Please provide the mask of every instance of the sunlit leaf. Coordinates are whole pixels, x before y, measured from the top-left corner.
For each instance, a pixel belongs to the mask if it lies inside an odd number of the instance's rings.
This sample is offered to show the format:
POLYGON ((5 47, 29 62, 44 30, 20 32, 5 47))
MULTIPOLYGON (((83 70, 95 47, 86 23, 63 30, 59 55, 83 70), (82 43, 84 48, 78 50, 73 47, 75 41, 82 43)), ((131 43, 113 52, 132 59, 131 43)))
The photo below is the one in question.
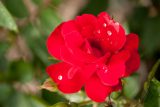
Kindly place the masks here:
POLYGON ((68 100, 72 102, 77 102, 78 103, 84 101, 86 98, 85 93, 84 93, 81 91, 79 91, 79 92, 71 94, 65 94, 64 97, 68 100))
POLYGON ((12 16, 11 15, 2 3, 0 0, 0 15, 1 13, 0 18, 0 26, 3 27, 10 29, 8 30, 14 30, 12 31, 18 32, 17 26, 12 16))
POLYGON ((41 87, 43 89, 49 90, 49 91, 53 92, 57 91, 57 86, 53 81, 51 78, 50 78, 46 79, 46 80, 41 87))

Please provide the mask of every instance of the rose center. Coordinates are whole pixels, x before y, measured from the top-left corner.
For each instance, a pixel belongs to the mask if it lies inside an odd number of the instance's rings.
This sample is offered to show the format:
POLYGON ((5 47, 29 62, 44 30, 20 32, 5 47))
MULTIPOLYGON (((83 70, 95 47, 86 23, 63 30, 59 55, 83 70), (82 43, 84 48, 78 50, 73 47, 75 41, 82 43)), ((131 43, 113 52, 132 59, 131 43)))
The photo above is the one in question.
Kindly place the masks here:
POLYGON ((92 54, 97 57, 100 57, 104 55, 104 51, 102 49, 98 41, 93 40, 89 40, 89 44, 90 44, 92 50, 92 54))

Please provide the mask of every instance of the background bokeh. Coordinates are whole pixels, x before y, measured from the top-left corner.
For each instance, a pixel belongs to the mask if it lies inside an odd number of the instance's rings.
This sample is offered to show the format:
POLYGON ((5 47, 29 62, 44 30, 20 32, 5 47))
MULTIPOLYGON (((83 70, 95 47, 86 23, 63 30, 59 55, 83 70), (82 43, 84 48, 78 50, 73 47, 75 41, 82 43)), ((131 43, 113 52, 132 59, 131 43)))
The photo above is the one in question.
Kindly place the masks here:
MULTIPOLYGON (((39 88, 48 77, 45 71, 46 68, 49 64, 57 62, 55 59, 51 58, 47 52, 46 45, 46 39, 56 26, 62 22, 62 21, 66 21, 84 13, 90 13, 96 15, 101 12, 104 11, 108 12, 113 18, 115 20, 121 23, 126 30, 126 34, 127 33, 133 32, 139 35, 140 39, 140 46, 139 50, 141 57, 141 66, 137 74, 134 74, 131 78, 127 78, 126 81, 130 81, 129 82, 128 86, 124 88, 124 94, 127 98, 132 99, 136 99, 138 93, 142 90, 143 84, 146 79, 149 72, 154 63, 160 58, 160 0, 0 0, 0 107, 47 107, 48 105, 52 105, 60 101, 68 101, 62 95, 56 92, 52 92, 39 88), (132 89, 136 86, 135 90, 132 89)), ((158 69, 155 76, 160 81, 160 69, 158 69)), ((145 106, 148 107, 159 107, 157 106, 145 106)), ((160 97, 159 100, 155 100, 160 102, 160 97)), ((160 91, 156 94, 160 94, 160 91)), ((160 84, 159 87, 160 90, 160 84)))

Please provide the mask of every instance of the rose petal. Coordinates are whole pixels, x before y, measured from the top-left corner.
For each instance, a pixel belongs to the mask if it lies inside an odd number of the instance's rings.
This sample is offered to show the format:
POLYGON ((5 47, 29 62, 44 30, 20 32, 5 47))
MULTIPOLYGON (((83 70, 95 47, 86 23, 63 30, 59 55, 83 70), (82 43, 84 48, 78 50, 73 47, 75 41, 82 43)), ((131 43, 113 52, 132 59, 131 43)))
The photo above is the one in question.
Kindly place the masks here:
POLYGON ((61 54, 60 52, 61 56, 61 59, 65 62, 70 63, 72 65, 82 66, 86 64, 91 63, 97 59, 92 55, 86 53, 81 50, 75 48, 72 52, 72 54, 65 46, 61 48, 61 54))
POLYGON ((64 93, 72 93, 76 92, 80 90, 83 84, 81 81, 80 76, 77 75, 77 73, 79 70, 79 68, 75 67, 72 66, 66 63, 62 62, 60 63, 54 64, 49 66, 46 71, 53 80, 53 81, 57 83, 59 90, 60 90, 64 93), (71 78, 71 75, 67 73, 72 73, 70 72, 74 73, 74 76, 73 74, 71 78))
POLYGON ((94 16, 90 14, 84 14, 81 16, 77 16, 75 20, 76 23, 83 37, 88 38, 91 36, 93 36, 93 33, 95 32, 93 32, 97 24, 97 18, 94 16))
POLYGON ((122 83, 119 79, 119 81, 118 85, 117 85, 111 88, 115 91, 119 91, 122 90, 122 83))
POLYGON ((126 36, 126 42, 124 48, 125 49, 127 49, 131 50, 131 51, 136 49, 137 50, 138 49, 139 41, 138 35, 132 33, 126 36))
POLYGON ((92 76, 87 82, 85 86, 85 90, 87 95, 88 95, 88 97, 97 102, 104 102, 107 96, 112 92, 112 88, 107 86, 103 85, 100 80, 99 80, 97 76, 92 76))
POLYGON ((62 36, 61 33, 61 28, 63 24, 63 23, 59 25, 50 35, 47 40, 47 43, 46 43, 48 51, 52 56, 58 58, 56 59, 60 59, 60 50, 61 46, 65 45, 64 44, 64 41, 62 36))
POLYGON ((65 23, 64 24, 62 27, 62 34, 64 38, 65 44, 65 45, 61 50, 61 56, 64 61, 70 62, 74 64, 80 63, 79 64, 83 62, 84 63, 86 63, 91 62, 95 60, 95 57, 94 56, 89 54, 85 52, 81 49, 82 45, 85 43, 85 39, 83 38, 82 37, 78 31, 75 25, 74 21, 70 21, 65 23), (67 50, 65 49, 63 48, 67 48, 67 50), (73 59, 74 61, 74 62, 72 61, 73 59))
POLYGON ((46 70, 49 75, 53 80, 54 81, 57 83, 58 87, 62 92, 67 93, 71 93, 79 91, 81 88, 92 75, 96 70, 96 66, 93 64, 89 64, 91 65, 85 66, 80 68, 80 67, 75 66, 62 62, 59 63, 51 65, 48 68, 47 66, 47 70, 46 70))
POLYGON ((65 22, 62 27, 61 29, 62 31, 62 35, 64 39, 65 43, 68 48, 77 47, 79 47, 83 44, 84 40, 82 37, 82 36, 78 31, 78 29, 77 29, 75 24, 74 21, 67 21, 69 22, 65 22))
POLYGON ((98 14, 98 18, 99 26, 97 30, 98 31, 100 32, 98 33, 96 33, 96 38, 98 38, 99 39, 101 43, 101 48, 102 46, 103 50, 108 51, 117 51, 121 49, 125 43, 126 39, 125 32, 123 28, 119 23, 115 22, 113 21, 115 20, 110 19, 109 15, 107 13, 103 12, 102 14, 101 12, 99 16, 98 14))
POLYGON ((117 85, 119 82, 119 78, 120 80, 121 76, 122 78, 125 72, 125 63, 123 62, 117 62, 113 63, 108 65, 109 66, 105 66, 103 67, 107 69, 101 69, 97 71, 97 73, 101 80, 104 85, 113 86, 117 85))
POLYGON ((125 62, 129 59, 130 55, 130 52, 127 50, 123 50, 121 51, 120 51, 117 53, 113 55, 112 56, 110 60, 112 62, 122 61, 125 62))
POLYGON ((119 83, 119 79, 125 75, 125 66, 126 68, 125 63, 126 61, 129 57, 129 53, 127 51, 123 51, 121 52, 116 54, 112 56, 111 60, 110 61, 107 65, 103 65, 97 72, 98 75, 104 85, 113 86, 117 85, 119 83))
POLYGON ((134 72, 139 68, 140 64, 140 57, 137 51, 136 51, 132 52, 132 53, 130 57, 126 63, 126 71, 125 76, 128 76, 134 72))
POLYGON ((110 19, 110 17, 106 12, 102 12, 98 15, 98 19, 101 24, 104 24, 104 22, 107 23, 109 23, 110 19))

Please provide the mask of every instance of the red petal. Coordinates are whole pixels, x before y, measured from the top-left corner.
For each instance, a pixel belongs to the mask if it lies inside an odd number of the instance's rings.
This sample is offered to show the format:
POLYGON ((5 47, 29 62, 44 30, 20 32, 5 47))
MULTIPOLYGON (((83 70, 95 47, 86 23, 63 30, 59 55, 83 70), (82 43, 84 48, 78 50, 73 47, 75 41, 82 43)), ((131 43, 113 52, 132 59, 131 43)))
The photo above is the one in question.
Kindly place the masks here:
POLYGON ((61 33, 61 28, 63 24, 63 23, 57 27, 51 34, 48 38, 47 40, 47 44, 46 42, 48 51, 53 57, 57 57, 55 58, 60 59, 60 50, 61 46, 65 45, 64 44, 64 41, 62 36, 61 33))
POLYGON ((118 86, 117 84, 116 86, 112 87, 114 91, 117 91, 122 90, 122 82, 119 80, 118 86))
POLYGON ((140 65, 140 57, 137 50, 138 49, 139 41, 138 35, 132 33, 126 36, 127 38, 124 48, 125 50, 129 50, 131 54, 131 55, 127 62, 126 63, 126 72, 125 76, 128 76, 138 69, 140 65))
POLYGON ((76 92, 80 90, 83 84, 79 76, 78 74, 77 76, 77 72, 79 72, 79 68, 75 67, 63 62, 60 63, 51 65, 47 68, 47 72, 49 75, 53 80, 53 81, 57 83, 59 90, 60 90, 64 93, 72 93, 76 92), (75 73, 73 74, 71 76, 71 73, 75 73))
POLYGON ((87 95, 88 95, 88 97, 97 102, 104 102, 107 96, 112 92, 112 88, 110 87, 108 87, 102 84, 100 80, 99 80, 97 76, 92 76, 88 81, 85 86, 85 90, 87 95))
POLYGON ((109 23, 110 19, 110 17, 106 12, 102 12, 98 15, 98 19, 101 24, 105 23, 103 22, 109 23))
POLYGON ((95 57, 94 56, 87 53, 81 49, 82 45, 85 43, 85 39, 82 38, 82 34, 81 36, 77 29, 75 25, 74 21, 70 21, 65 23, 64 24, 62 27, 62 34, 64 38, 65 44, 66 45, 62 48, 61 49, 61 56, 62 60, 69 63, 76 64, 80 65, 82 63, 86 63, 91 62, 95 60, 95 57), (66 48, 68 49, 65 49, 66 48))
POLYGON ((96 37, 95 38, 99 39, 100 44, 104 51, 117 51, 121 49, 125 43, 126 39, 125 32, 121 25, 119 23, 115 22, 113 21, 115 20, 110 19, 109 15, 104 12, 102 13, 98 16, 99 27, 97 27, 97 32, 99 33, 96 33, 96 37))
POLYGON ((139 41, 138 35, 132 33, 126 36, 126 42, 124 48, 127 49, 131 50, 131 51, 136 49, 137 50, 138 49, 139 41))
POLYGON ((107 69, 102 69, 97 71, 97 73, 101 80, 104 85, 113 86, 117 85, 119 83, 119 79, 124 76, 125 70, 125 63, 123 62, 117 62, 113 63, 108 65, 109 66, 105 66, 103 67, 107 69))
POLYGON ((140 57, 137 51, 133 51, 135 52, 132 52, 131 56, 126 63, 126 72, 125 76, 127 76, 131 74, 137 70, 139 68, 140 64, 140 57))
POLYGON ((60 63, 51 65, 47 68, 47 72, 52 79, 57 83, 58 87, 62 92, 67 93, 73 93, 79 91, 81 88, 92 75, 96 70, 96 66, 93 64, 92 66, 91 64, 87 66, 83 67, 80 68, 80 67, 70 65, 66 63, 62 62, 60 63))
POLYGON ((92 55, 86 53, 79 49, 77 49, 75 48, 72 52, 72 54, 65 46, 61 48, 61 54, 60 52, 61 56, 61 59, 65 62, 70 63, 72 65, 82 66, 86 64, 91 63, 95 60, 97 59, 92 55))
POLYGON ((113 55, 110 61, 107 65, 103 65, 97 72, 98 75, 104 85, 113 86, 117 85, 119 83, 119 79, 124 76, 125 72, 125 62, 129 57, 129 53, 127 51, 123 51, 117 54, 113 55))
POLYGON ((84 14, 81 16, 77 16, 75 20, 76 23, 79 28, 81 33, 83 36, 83 37, 87 38, 94 35, 92 34, 95 32, 93 32, 97 24, 97 18, 94 16, 90 14, 84 14))
POLYGON ((64 38, 65 43, 67 47, 72 49, 72 47, 79 47, 83 44, 84 40, 82 37, 82 36, 78 31, 78 29, 77 29, 75 24, 74 21, 67 21, 69 22, 65 22, 62 27, 61 30, 62 28, 62 35, 64 38))
POLYGON ((129 58, 130 56, 130 52, 127 50, 123 50, 121 51, 116 54, 112 55, 111 60, 111 62, 115 62, 120 61, 126 62, 129 58))

